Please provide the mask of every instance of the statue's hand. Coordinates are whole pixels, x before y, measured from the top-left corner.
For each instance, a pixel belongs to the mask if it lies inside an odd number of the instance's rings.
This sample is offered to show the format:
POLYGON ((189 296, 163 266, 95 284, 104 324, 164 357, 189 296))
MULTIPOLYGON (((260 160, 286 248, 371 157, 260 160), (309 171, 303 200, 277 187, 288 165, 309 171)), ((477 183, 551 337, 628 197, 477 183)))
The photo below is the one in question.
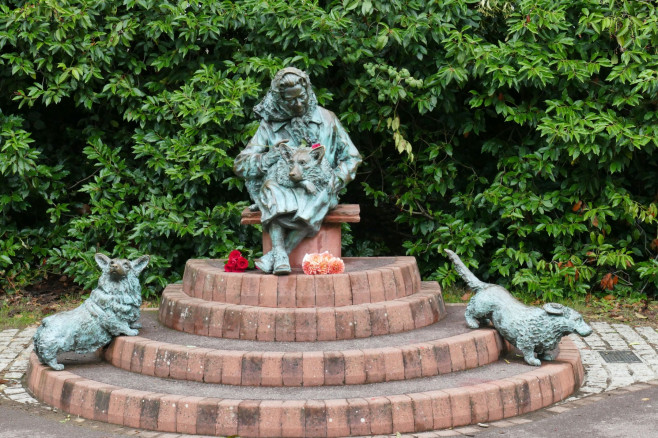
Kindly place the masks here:
POLYGON ((269 151, 263 155, 261 159, 261 167, 264 169, 268 169, 274 164, 278 161, 278 159, 277 154, 273 151, 269 151))
POLYGON ((278 149, 280 145, 286 143, 290 141, 289 139, 285 139, 278 142, 270 147, 267 153, 263 154, 261 161, 261 165, 263 169, 267 169, 273 165, 279 160, 280 156, 278 149))
POLYGON ((309 181, 302 181, 301 183, 305 189, 309 194, 313 195, 317 193, 317 189, 316 185, 309 181))

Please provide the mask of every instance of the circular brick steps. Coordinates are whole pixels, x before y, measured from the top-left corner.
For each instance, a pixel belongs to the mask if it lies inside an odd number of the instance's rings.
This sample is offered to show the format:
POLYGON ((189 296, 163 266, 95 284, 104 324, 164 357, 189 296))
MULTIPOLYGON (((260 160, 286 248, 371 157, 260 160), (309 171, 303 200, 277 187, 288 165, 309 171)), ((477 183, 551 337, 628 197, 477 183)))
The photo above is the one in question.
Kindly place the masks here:
POLYGON ((346 259, 346 272, 340 275, 306 276, 296 269, 290 276, 278 277, 257 272, 224 273, 222 260, 189 260, 182 284, 170 285, 164 290, 159 312, 143 312, 140 336, 116 338, 101 356, 63 355, 66 371, 53 371, 31 356, 26 384, 36 398, 74 415, 127 426, 167 432, 250 437, 355 436, 415 432, 461 426, 516 416, 561 401, 579 388, 584 376, 579 354, 572 341, 564 337, 557 360, 536 368, 519 361, 493 329, 470 330, 465 326, 464 306, 445 306, 438 282, 422 282, 414 259, 410 257, 346 259))
POLYGON ((211 338, 173 331, 162 327, 153 318, 155 312, 145 312, 139 337, 118 337, 105 352, 105 359, 116 367, 142 374, 167 378, 246 386, 292 386, 356 385, 434 376, 478 367, 497 361, 504 345, 494 329, 468 330, 463 321, 463 307, 450 306, 446 323, 428 327, 417 332, 379 337, 375 343, 362 340, 351 340, 327 342, 259 342, 211 338))
POLYGON ((191 297, 229 304, 278 308, 295 308, 336 307, 388 301, 408 296, 420 291, 421 280, 417 265, 414 257, 375 257, 371 258, 344 258, 345 266, 345 274, 308 276, 299 269, 294 269, 291 275, 283 276, 266 275, 259 271, 248 271, 244 273, 224 273, 224 260, 204 259, 192 259, 187 262, 183 278, 182 292, 191 297))
MULTIPOLYGON (((433 324, 445 316, 445 307, 439 285, 435 282, 421 282, 419 286, 419 291, 408 296, 387 301, 335 307, 289 308, 278 308, 209 301, 191 297, 184 293, 184 285, 176 284, 167 286, 163 292, 160 308, 160 320, 165 326, 184 332, 215 337, 249 340, 270 341, 294 341, 305 342, 360 338, 389 334, 412 330, 433 324)), ((271 274, 263 277, 277 278, 271 274)))
POLYGON ((557 360, 537 368, 528 366, 513 357, 470 370, 443 375, 398 381, 360 385, 291 388, 245 387, 236 390, 235 386, 191 381, 185 382, 132 373, 91 358, 76 356, 77 365, 68 359, 66 371, 54 371, 40 364, 35 355, 31 356, 26 384, 38 399, 74 415, 116 424, 165 432, 201 434, 223 436, 231 435, 268 437, 347 436, 417 432, 454 427, 508 418, 541 408, 566 398, 581 385, 583 377, 583 370, 578 350, 570 339, 564 337, 557 360))

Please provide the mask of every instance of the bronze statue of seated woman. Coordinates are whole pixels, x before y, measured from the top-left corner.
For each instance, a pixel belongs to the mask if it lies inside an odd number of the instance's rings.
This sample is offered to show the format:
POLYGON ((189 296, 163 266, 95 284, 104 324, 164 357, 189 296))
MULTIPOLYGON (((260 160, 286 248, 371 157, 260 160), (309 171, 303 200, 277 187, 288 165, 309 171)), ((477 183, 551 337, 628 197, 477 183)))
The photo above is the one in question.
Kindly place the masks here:
POLYGON ((254 203, 252 208, 261 210, 261 223, 272 239, 272 249, 255 263, 264 273, 287 274, 291 271, 288 255, 304 238, 313 236, 317 233, 327 212, 337 205, 339 191, 355 177, 356 169, 361 162, 361 156, 334 113, 319 106, 307 74, 297 68, 289 67, 279 71, 275 76, 265 97, 253 110, 261 120, 256 133, 236 159, 234 169, 237 175, 245 179, 248 192, 254 203))

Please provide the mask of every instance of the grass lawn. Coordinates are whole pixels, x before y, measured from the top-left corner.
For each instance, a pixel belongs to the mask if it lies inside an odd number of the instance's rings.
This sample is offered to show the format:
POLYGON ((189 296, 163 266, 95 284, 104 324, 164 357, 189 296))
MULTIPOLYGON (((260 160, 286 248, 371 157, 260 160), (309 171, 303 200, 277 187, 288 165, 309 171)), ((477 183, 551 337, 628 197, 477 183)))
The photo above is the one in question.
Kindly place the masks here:
MULTIPOLYGON (((644 300, 636 298, 614 297, 610 294, 604 297, 589 296, 579 301, 565 300, 560 303, 571 307, 581 313, 586 321, 597 322, 621 323, 636 326, 650 326, 658 330, 658 300, 644 300)), ((467 303, 471 296, 471 292, 465 289, 452 287, 443 291, 444 300, 449 303, 467 303)), ((528 298, 521 298, 526 304, 539 306, 544 303, 528 298)))

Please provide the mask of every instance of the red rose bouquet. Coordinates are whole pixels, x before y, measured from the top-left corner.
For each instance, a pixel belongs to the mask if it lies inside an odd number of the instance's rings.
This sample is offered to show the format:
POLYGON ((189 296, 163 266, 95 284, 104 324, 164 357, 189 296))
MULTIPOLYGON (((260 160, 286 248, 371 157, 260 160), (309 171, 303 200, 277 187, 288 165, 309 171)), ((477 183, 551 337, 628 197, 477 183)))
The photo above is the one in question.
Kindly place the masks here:
POLYGON ((230 252, 228 260, 224 267, 225 272, 244 272, 248 267, 249 263, 247 259, 242 256, 240 251, 234 250, 230 252))

